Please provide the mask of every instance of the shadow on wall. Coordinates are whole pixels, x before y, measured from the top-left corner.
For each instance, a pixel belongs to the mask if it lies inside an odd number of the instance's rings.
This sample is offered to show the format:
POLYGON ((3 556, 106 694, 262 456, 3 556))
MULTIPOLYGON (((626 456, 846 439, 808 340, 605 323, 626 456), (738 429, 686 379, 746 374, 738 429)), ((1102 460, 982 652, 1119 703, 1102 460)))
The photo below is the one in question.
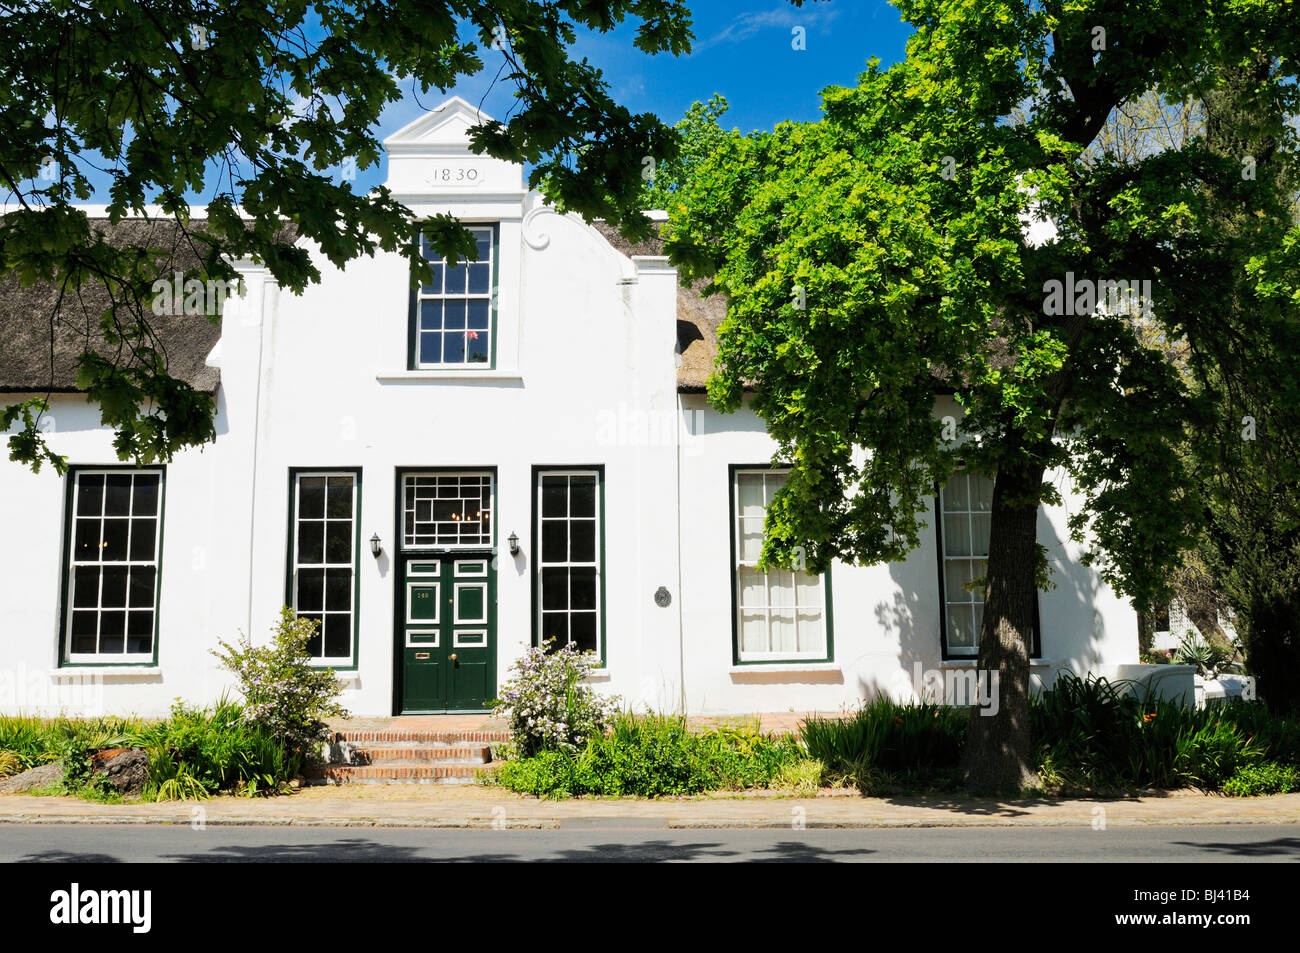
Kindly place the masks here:
MULTIPOLYGON (((930 525, 922 530, 922 544, 904 560, 889 564, 888 569, 894 588, 891 597, 876 602, 874 613, 880 641, 878 651, 870 651, 844 665, 846 679, 864 702, 883 694, 898 700, 917 697, 919 674, 942 667, 939 565, 932 504, 928 519, 930 525), (891 657, 897 661, 894 668, 885 661, 891 657)), ((1040 654, 1031 671, 1031 685, 1038 690, 1050 688, 1062 667, 1082 674, 1096 667, 1101 661, 1100 648, 1106 637, 1105 619, 1096 606, 1103 589, 1098 573, 1068 556, 1066 544, 1041 508, 1038 519, 1038 540, 1045 545, 1054 589, 1039 592, 1040 654)))

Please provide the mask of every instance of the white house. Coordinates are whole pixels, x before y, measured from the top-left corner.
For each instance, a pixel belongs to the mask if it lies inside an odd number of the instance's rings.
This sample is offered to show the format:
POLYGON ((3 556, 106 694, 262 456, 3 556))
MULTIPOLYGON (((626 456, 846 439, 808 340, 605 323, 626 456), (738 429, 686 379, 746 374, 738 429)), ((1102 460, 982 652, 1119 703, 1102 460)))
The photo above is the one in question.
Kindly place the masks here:
MULTIPOLYGON (((939 495, 923 545, 904 562, 867 568, 837 564, 826 575, 754 571, 764 506, 783 476, 770 466, 774 445, 754 413, 717 414, 703 398, 722 302, 679 287, 675 270, 653 245, 633 248, 611 231, 556 212, 523 187, 521 167, 468 152, 465 131, 481 119, 474 107, 455 97, 388 138, 389 188, 419 216, 448 211, 474 228, 479 261, 437 271, 436 282, 412 295, 403 258, 381 253, 336 270, 321 257, 323 280, 298 296, 280 289, 264 267, 240 264, 247 295, 226 305, 219 328, 200 318, 164 318, 159 327, 174 372, 215 395, 218 439, 163 466, 137 468, 117 461, 108 431, 70 378, 86 316, 60 315, 56 354, 48 346, 50 295, 5 286, 0 312, 2 403, 53 390, 48 440, 72 465, 66 477, 0 462, 0 711, 162 714, 176 698, 210 702, 232 683, 209 651, 243 630, 262 640, 285 603, 323 623, 312 651, 346 680, 345 705, 358 715, 484 710, 517 656, 540 639, 571 640, 601 656, 600 685, 634 705, 699 713, 840 709, 882 690, 907 696, 923 672, 971 668, 981 605, 959 585, 982 571, 991 501, 988 482, 959 474, 939 495)), ((1048 548, 1058 587, 1040 595, 1034 674, 1048 682, 1060 668, 1111 673, 1138 660, 1136 613, 1080 561, 1065 522, 1078 497, 1067 492, 1064 505, 1041 511, 1038 538, 1048 548)), ((941 396, 936 414, 957 412, 941 396)))

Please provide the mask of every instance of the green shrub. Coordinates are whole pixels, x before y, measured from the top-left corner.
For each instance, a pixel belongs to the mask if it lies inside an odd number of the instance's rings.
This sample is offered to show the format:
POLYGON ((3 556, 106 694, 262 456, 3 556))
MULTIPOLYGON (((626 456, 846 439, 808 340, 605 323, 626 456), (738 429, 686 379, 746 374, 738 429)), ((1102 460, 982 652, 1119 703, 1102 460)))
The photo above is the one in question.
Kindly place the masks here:
POLYGON ((875 698, 846 718, 810 717, 800 724, 800 735, 811 757, 820 761, 834 774, 853 777, 860 776, 868 766, 876 772, 944 772, 955 768, 959 762, 969 722, 969 710, 932 703, 898 703, 883 695, 875 698))
POLYGON ((250 721, 241 705, 223 697, 212 709, 190 707, 179 701, 174 705, 169 718, 139 731, 128 739, 135 746, 149 751, 149 785, 145 795, 157 800, 188 799, 224 791, 235 791, 252 795, 276 791, 300 772, 301 763, 299 758, 285 756, 279 740, 260 724, 250 721))
POLYGON ((617 699, 601 696, 585 682, 598 661, 593 653, 582 653, 570 642, 556 649, 552 640, 533 648, 511 666, 514 674, 502 687, 493 715, 508 719, 512 740, 511 754, 516 757, 529 757, 544 751, 557 751, 575 755, 590 739, 601 735, 617 708, 617 699))
POLYGON ((556 798, 587 794, 614 796, 658 797, 771 786, 807 755, 791 739, 776 739, 745 728, 720 728, 696 734, 688 730, 686 720, 679 716, 622 714, 615 718, 608 734, 590 738, 580 752, 542 751, 533 756, 508 762, 496 773, 495 782, 515 791, 556 798))
POLYGON ((8 750, 0 750, 0 780, 21 772, 25 769, 24 763, 16 753, 8 750))
POLYGON ((287 763, 319 761, 322 743, 330 736, 325 718, 348 715, 336 700, 343 687, 331 669, 313 666, 308 646, 319 625, 313 620, 297 618, 291 608, 283 607, 270 645, 254 647, 246 635, 238 647, 220 641, 221 651, 213 650, 223 667, 235 674, 245 701, 243 717, 261 726, 276 740, 287 763))
POLYGON ((1290 793, 1296 791, 1300 791, 1300 769, 1293 765, 1273 762, 1242 765, 1222 786, 1223 793, 1230 796, 1243 797, 1290 793))

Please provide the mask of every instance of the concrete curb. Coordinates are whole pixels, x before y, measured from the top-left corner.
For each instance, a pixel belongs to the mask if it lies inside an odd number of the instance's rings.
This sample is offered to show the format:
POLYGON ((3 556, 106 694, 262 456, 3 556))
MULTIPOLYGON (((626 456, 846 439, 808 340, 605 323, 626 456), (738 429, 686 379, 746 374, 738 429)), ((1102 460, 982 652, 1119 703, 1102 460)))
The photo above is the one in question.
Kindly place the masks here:
MULTIPOLYGON (((945 818, 878 818, 817 820, 803 819, 799 828, 789 819, 762 818, 584 817, 486 818, 476 817, 300 817, 257 815, 229 815, 203 818, 204 827, 392 828, 543 830, 588 830, 624 826, 674 830, 747 829, 825 830, 830 829, 1026 828, 1045 829, 1090 829, 1091 819, 949 817, 945 818)), ((191 827, 195 820, 191 817, 167 815, 51 815, 15 814, 0 816, 0 825, 148 825, 191 827)), ((1134 818, 1108 818, 1105 828, 1146 827, 1184 827, 1300 824, 1300 816, 1287 815, 1272 817, 1134 818)))

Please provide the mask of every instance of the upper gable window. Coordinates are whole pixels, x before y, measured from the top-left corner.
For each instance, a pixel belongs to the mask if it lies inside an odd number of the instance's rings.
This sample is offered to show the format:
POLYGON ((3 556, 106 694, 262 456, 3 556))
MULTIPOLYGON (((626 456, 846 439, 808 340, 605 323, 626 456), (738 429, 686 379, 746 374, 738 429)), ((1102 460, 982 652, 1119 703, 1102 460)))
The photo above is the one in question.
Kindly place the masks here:
POLYGON ((495 361, 495 297, 497 277, 497 230, 495 226, 468 226, 477 243, 477 261, 460 261, 455 267, 449 267, 424 236, 420 237, 422 255, 431 263, 433 279, 413 292, 411 303, 411 368, 416 369, 441 368, 464 368, 493 369, 495 361))

